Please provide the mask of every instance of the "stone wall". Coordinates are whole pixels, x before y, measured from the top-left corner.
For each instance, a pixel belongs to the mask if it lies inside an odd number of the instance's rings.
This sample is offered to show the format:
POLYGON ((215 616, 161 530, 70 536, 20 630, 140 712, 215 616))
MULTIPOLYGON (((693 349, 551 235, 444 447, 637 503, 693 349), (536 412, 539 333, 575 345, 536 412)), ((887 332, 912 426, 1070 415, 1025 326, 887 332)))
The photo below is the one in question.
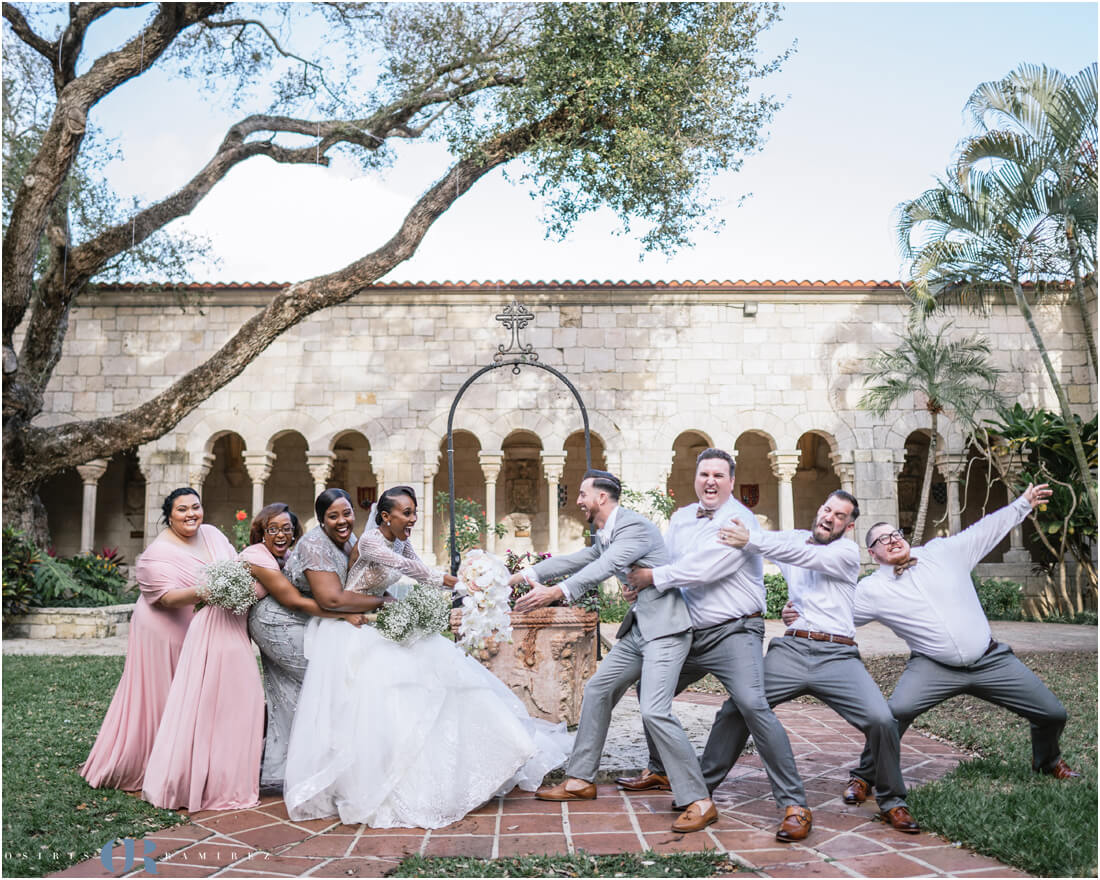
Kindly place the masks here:
MULTIPOLYGON (((635 488, 673 488, 682 503, 691 498, 692 450, 704 442, 738 452, 737 491, 755 486, 757 511, 774 527, 806 523, 825 491, 841 485, 856 491, 866 522, 898 519, 897 478, 904 464, 907 438, 929 424, 916 400, 883 422, 858 409, 863 358, 893 344, 905 321, 905 299, 895 284, 833 284, 511 285, 378 286, 309 318, 280 337, 238 377, 187 417, 174 432, 135 451, 145 483, 144 539, 129 539, 128 558, 156 534, 161 498, 178 484, 204 487, 210 520, 229 528, 233 509, 250 504, 258 488, 266 501, 285 499, 310 518, 314 489, 332 483, 342 437, 363 436, 350 479, 412 484, 424 496, 447 486, 445 442, 448 409, 460 385, 509 338, 494 316, 515 296, 535 314, 525 336, 544 363, 567 374, 586 402, 597 451, 609 467, 635 488), (224 472, 229 436, 254 463, 230 492, 224 472), (271 452, 265 475, 254 461, 271 452)), ((46 395, 45 423, 121 412, 147 399, 204 360, 271 296, 268 288, 206 286, 187 291, 196 304, 180 308, 176 292, 108 289, 78 299, 63 354, 46 395)), ((504 519, 518 502, 508 482, 509 447, 531 447, 534 487, 531 542, 546 550, 556 526, 561 551, 580 543, 580 524, 572 505, 583 458, 580 413, 567 389, 538 369, 492 371, 467 391, 454 421, 464 438, 455 482, 458 493, 485 502, 486 482, 479 456, 504 455, 495 490, 497 519, 504 519), (557 482, 568 487, 565 508, 557 507, 557 482)), ((950 315, 959 334, 980 331, 990 339, 1004 394, 1027 405, 1057 406, 1026 326, 1013 307, 997 307, 985 316, 961 310, 950 315)), ((1096 378, 1087 364, 1082 329, 1074 309, 1050 302, 1035 309, 1037 319, 1073 402, 1086 417, 1096 408, 1096 378)), ((96 535, 133 535, 120 521, 120 488, 106 480, 100 495, 96 535)), ((441 546, 446 517, 423 506, 419 548, 430 556, 441 546)), ((959 428, 943 424, 942 451, 964 454, 959 428)), ((73 517, 57 514, 62 533, 72 529, 73 517)), ((967 504, 963 524, 981 514, 967 504)))

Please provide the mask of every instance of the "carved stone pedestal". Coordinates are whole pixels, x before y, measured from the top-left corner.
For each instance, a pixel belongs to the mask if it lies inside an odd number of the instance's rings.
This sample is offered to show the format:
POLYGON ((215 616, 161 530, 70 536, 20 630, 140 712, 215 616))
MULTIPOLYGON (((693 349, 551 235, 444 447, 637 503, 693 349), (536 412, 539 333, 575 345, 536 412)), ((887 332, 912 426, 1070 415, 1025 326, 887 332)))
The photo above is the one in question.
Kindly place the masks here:
MULTIPOLYGON (((526 613, 512 613, 513 640, 511 644, 493 644, 477 658, 519 697, 532 716, 554 722, 564 721, 571 727, 579 722, 584 684, 596 669, 595 657, 598 617, 595 612, 566 607, 549 607, 526 613)), ((455 609, 451 616, 451 627, 457 632, 461 623, 462 609, 455 609)))

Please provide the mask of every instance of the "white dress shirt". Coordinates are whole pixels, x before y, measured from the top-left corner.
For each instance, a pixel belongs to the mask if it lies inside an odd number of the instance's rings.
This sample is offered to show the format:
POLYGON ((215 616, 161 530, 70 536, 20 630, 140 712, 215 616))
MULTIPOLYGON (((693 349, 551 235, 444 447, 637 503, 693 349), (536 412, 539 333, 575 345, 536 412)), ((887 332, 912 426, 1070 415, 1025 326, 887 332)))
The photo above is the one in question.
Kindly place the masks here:
POLYGON ((886 625, 908 644, 911 651, 947 665, 960 666, 970 665, 982 657, 991 642, 991 631, 970 577, 971 570, 1014 527, 1025 519, 1032 509, 1030 503, 1022 496, 1012 503, 985 517, 955 536, 933 540, 923 547, 914 548, 911 554, 919 563, 896 577, 892 565, 880 565, 879 570, 858 583, 854 612, 857 626, 875 619, 886 625))
POLYGON ((653 568, 653 585, 660 591, 680 587, 691 617, 693 628, 700 629, 765 610, 765 592, 763 582, 763 561, 758 553, 744 549, 731 548, 718 542, 717 537, 721 525, 732 517, 737 517, 750 528, 759 528, 756 518, 750 510, 732 497, 715 512, 711 519, 696 517, 697 503, 681 508, 672 515, 664 538, 672 563, 653 568))
POLYGON ((610 544, 610 539, 619 508, 617 503, 613 508, 602 528, 596 530, 596 538, 604 549, 610 544))
POLYGON ((860 551, 855 542, 843 537, 826 544, 811 543, 811 532, 804 530, 752 531, 746 549, 757 552, 778 565, 787 583, 789 597, 801 614, 790 628, 833 634, 853 638, 855 634, 853 606, 860 567, 860 551))

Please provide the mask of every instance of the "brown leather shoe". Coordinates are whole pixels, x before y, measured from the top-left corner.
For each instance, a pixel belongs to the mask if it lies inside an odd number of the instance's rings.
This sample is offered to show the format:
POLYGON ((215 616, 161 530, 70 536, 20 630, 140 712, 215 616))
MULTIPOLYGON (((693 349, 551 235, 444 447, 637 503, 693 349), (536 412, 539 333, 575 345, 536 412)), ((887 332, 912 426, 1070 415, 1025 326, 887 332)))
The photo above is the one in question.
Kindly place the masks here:
POLYGON ((705 810, 701 805, 706 801, 696 801, 688 806, 684 811, 672 824, 672 831, 680 833, 687 833, 699 831, 718 820, 718 813, 712 801, 705 810))
POLYGON ((640 775, 633 777, 616 777, 615 782, 624 789, 632 791, 655 790, 670 791, 671 787, 667 776, 645 769, 640 775))
POLYGON ((858 777, 852 776, 844 792, 843 799, 846 804, 857 805, 862 803, 870 797, 872 792, 870 784, 858 777))
POLYGON ((880 812, 880 820, 888 824, 894 829, 904 833, 912 834, 916 834, 920 832, 920 828, 918 824, 912 816, 906 806, 900 806, 880 812))
POLYGON ((808 836, 812 828, 812 814, 808 807, 796 805, 787 806, 784 818, 776 833, 776 840, 785 843, 803 840, 808 836))
POLYGON ((570 778, 554 786, 544 786, 535 792, 536 799, 547 801, 561 801, 592 800, 597 798, 597 789, 595 783, 587 783, 582 780, 570 778), (572 782, 581 784, 572 789, 566 787, 572 782))
POLYGON ((1047 775, 1051 775, 1058 779, 1062 780, 1076 778, 1080 778, 1081 774, 1073 771, 1063 759, 1059 759, 1052 769, 1046 770, 1039 770, 1033 767, 1037 772, 1041 772, 1047 775))

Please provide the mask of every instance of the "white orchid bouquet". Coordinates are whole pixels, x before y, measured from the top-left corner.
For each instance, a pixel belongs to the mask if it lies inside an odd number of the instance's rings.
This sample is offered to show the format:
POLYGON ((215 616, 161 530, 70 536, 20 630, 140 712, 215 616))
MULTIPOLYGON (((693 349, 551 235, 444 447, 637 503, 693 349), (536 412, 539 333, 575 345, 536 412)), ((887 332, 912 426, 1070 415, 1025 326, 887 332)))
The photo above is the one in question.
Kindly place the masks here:
POLYGON ((462 597, 462 620, 459 632, 458 644, 471 654, 485 649, 487 640, 491 638, 501 642, 512 642, 512 631, 510 613, 511 590, 508 584, 509 572, 503 560, 480 549, 473 549, 467 553, 457 572, 458 582, 455 587, 455 594, 462 597))
POLYGON ((402 600, 387 603, 379 609, 374 624, 379 633, 387 639, 403 644, 410 644, 424 637, 439 633, 448 627, 451 607, 450 594, 429 586, 414 584, 402 600))
POLYGON ((196 590, 203 604, 221 607, 237 615, 244 615, 257 600, 252 574, 247 564, 238 560, 220 560, 206 565, 203 569, 203 580, 196 590))

